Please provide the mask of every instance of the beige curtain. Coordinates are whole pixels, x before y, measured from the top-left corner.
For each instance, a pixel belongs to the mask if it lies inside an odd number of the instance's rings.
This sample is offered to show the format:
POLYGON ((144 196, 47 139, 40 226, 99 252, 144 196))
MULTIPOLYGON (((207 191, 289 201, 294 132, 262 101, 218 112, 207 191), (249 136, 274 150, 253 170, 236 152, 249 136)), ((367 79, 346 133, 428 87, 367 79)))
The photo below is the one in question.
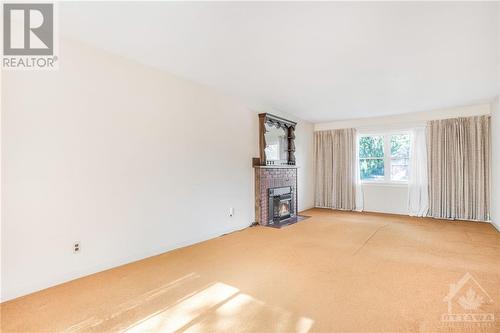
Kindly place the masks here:
POLYGON ((341 129, 339 130, 332 130, 315 132, 314 143, 315 179, 315 207, 349 210, 356 210, 356 133, 355 129, 341 129))
POLYGON ((428 123, 427 134, 428 148, 430 216, 438 218, 472 220, 478 220, 485 221, 490 219, 490 135, 490 116, 477 116, 479 117, 460 118, 432 121, 428 123))

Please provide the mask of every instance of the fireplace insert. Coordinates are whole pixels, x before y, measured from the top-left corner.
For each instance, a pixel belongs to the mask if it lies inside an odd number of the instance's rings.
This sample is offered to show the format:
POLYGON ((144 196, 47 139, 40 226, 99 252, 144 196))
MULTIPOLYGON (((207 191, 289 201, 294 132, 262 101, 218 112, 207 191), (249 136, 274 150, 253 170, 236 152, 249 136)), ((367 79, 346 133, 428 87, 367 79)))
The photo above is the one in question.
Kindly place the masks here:
POLYGON ((268 218, 269 224, 273 224, 290 218, 295 216, 295 205, 294 201, 293 188, 289 186, 285 187, 269 188, 269 209, 268 218))

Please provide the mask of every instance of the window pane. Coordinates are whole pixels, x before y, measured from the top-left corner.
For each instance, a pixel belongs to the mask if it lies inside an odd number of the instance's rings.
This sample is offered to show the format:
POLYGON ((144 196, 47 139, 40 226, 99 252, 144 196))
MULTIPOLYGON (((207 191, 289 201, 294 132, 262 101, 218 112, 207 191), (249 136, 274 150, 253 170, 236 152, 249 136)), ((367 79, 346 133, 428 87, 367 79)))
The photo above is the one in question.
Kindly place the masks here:
POLYGON ((376 157, 383 158, 384 154, 384 150, 383 137, 381 136, 365 136, 360 138, 360 143, 359 141, 360 149, 360 158, 376 157))
POLYGON ((409 159, 391 159, 391 165, 409 165, 409 159))
POLYGON ((373 181, 380 180, 384 180, 384 159, 360 159, 360 172, 361 180, 369 180, 373 181))
POLYGON ((392 135, 391 138, 391 157, 394 158, 400 159, 409 158, 410 142, 410 136, 407 134, 403 134, 399 135, 392 135))
POLYGON ((395 160, 391 161, 391 180, 396 181, 407 181, 408 179, 408 172, 409 170, 408 161, 407 159, 405 160, 395 160))

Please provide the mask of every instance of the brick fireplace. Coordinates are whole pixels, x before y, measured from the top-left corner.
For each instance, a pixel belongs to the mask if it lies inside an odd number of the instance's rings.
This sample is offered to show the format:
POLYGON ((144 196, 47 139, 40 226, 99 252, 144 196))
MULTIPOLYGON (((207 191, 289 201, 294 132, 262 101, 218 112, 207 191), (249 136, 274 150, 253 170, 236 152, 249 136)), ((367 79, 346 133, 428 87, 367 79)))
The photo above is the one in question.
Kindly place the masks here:
POLYGON ((255 210, 256 222, 264 226, 277 226, 292 222, 296 222, 297 216, 297 167, 292 165, 286 166, 263 166, 255 165, 255 210))

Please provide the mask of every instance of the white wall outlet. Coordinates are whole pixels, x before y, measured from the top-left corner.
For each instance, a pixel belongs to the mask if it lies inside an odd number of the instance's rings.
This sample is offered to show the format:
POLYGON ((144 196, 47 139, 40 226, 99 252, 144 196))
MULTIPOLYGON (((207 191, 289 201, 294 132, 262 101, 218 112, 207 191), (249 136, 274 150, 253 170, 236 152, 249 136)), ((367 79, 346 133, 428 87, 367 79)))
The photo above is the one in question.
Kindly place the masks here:
POLYGON ((234 213, 234 208, 230 208, 229 211, 229 217, 233 217, 234 213))
POLYGON ((81 249, 81 246, 79 241, 76 241, 73 245, 73 253, 76 254, 80 253, 81 249))

